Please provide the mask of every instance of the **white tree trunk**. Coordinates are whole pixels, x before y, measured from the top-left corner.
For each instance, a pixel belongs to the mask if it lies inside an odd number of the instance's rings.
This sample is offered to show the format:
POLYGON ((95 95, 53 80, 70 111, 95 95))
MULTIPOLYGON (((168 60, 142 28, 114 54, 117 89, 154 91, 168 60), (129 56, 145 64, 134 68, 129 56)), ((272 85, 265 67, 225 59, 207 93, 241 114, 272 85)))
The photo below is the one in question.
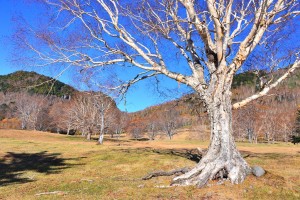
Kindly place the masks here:
POLYGON ((100 133, 98 141, 99 144, 103 144, 104 134, 104 111, 102 111, 101 114, 101 122, 100 133))
POLYGON ((98 141, 99 144, 103 144, 104 134, 100 134, 98 141))
POLYGON ((250 172, 250 168, 237 149, 232 135, 232 114, 231 97, 230 93, 226 93, 215 96, 213 103, 208 108, 210 114, 211 124, 211 142, 207 152, 196 166, 190 171, 184 174, 173 179, 172 185, 197 185, 198 187, 202 187, 210 180, 221 178, 229 178, 232 183, 241 183, 250 172))
POLYGON ((70 126, 68 126, 67 131, 67 135, 71 134, 70 133, 70 126))

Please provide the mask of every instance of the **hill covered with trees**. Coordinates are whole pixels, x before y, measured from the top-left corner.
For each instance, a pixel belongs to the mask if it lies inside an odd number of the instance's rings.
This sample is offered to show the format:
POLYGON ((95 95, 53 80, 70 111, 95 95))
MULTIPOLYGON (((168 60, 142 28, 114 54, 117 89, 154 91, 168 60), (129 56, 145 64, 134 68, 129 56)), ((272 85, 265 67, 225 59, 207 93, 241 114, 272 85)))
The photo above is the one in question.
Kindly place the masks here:
POLYGON ((33 72, 17 71, 17 72, 0 77, 0 128, 6 128, 23 129, 47 131, 70 134, 78 133, 90 139, 92 134, 99 134, 120 132, 121 127, 119 127, 121 118, 121 112, 117 109, 115 101, 107 95, 100 92, 88 91, 78 91, 72 87, 57 80, 33 72))
MULTIPOLYGON (((234 119, 234 133, 236 140, 253 142, 262 141, 272 142, 273 141, 288 141, 291 134, 294 134, 295 128, 295 123, 298 105, 300 105, 300 70, 297 70, 291 77, 287 79, 276 88, 271 91, 269 95, 257 100, 245 107, 234 111, 233 113, 234 119)), ((189 138, 196 138, 205 140, 209 139, 209 119, 203 104, 195 94, 188 94, 178 99, 158 105, 149 107, 144 110, 133 113, 130 113, 130 120, 128 132, 134 133, 141 132, 145 132, 153 138, 153 135, 158 135, 162 134, 167 136, 166 128, 170 123, 170 117, 172 122, 174 129, 178 129, 183 128, 188 129, 190 133, 189 138), (157 131, 153 130, 155 126, 157 131)), ((234 77, 232 85, 233 99, 233 103, 241 100, 253 94, 260 89, 260 84, 284 73, 285 69, 281 69, 271 73, 267 73, 263 71, 250 71, 238 74, 234 77)))
MULTIPOLYGON (((116 107, 116 103, 110 97, 101 98, 95 93, 77 91, 70 86, 46 76, 31 72, 19 71, 14 73, 0 77, 0 118, 1 122, 0 128, 34 129, 68 133, 76 131, 80 134, 90 137, 91 134, 102 131, 113 136, 118 135, 124 131, 128 133, 134 138, 146 137, 150 139, 155 139, 162 136, 172 139, 179 129, 188 129, 190 133, 188 137, 205 140, 209 139, 209 120, 204 105, 195 94, 188 94, 176 100, 156 105, 134 113, 123 113, 116 107), (105 125, 101 128, 100 124, 101 118, 101 105, 102 105, 102 114, 105 114, 105 125), (98 101, 106 104, 96 104, 98 101), (69 99, 70 94, 73 98, 69 99)), ((246 107, 234 111, 234 132, 236 140, 255 142, 262 140, 270 142, 278 140, 287 141, 294 131, 297 112, 297 107, 300 103, 300 71, 298 70, 269 95, 255 101, 246 107)), ((236 75, 232 83, 233 102, 241 100, 257 91, 262 78, 269 80, 273 77, 282 74, 285 70, 280 70, 269 74, 262 72, 247 72, 236 75)))
POLYGON ((6 75, 4 75, 0 76, 0 92, 6 93, 9 92, 17 92, 26 91, 31 94, 52 95, 54 95, 58 97, 73 95, 76 91, 74 88, 66 84, 65 84, 58 80, 42 75, 35 72, 19 71, 6 75))

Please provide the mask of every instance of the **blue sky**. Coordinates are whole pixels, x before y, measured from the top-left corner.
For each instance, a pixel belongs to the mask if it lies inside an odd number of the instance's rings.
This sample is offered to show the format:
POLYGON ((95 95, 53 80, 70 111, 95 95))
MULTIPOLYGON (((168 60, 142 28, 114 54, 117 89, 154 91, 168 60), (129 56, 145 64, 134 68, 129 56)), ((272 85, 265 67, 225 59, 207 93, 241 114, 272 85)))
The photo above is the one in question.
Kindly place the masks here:
MULTIPOLYGON (((0 10, 0 75, 4 75, 18 70, 35 71, 42 74, 53 77, 57 76, 60 70, 54 69, 50 70, 46 68, 32 68, 28 67, 20 66, 21 64, 17 66, 11 62, 12 56, 12 48, 11 43, 9 38, 14 32, 14 27, 12 19, 16 16, 22 16, 29 21, 38 18, 39 13, 37 8, 29 4, 22 0, 0 0, 1 5, 0 10)), ((167 95, 162 95, 158 92, 155 91, 155 87, 153 85, 153 80, 147 81, 142 82, 136 85, 130 90, 126 96, 126 105, 124 101, 119 102, 118 106, 121 110, 130 112, 134 112, 156 104, 159 104, 166 101, 180 97, 186 90, 184 86, 178 86, 176 82, 166 79, 162 79, 161 85, 172 91, 167 93, 167 95)), ((73 75, 72 69, 71 69, 58 78, 61 81, 71 85, 77 88, 80 88, 80 85, 77 80, 73 75)), ((134 77, 134 73, 133 75, 128 74, 128 76, 134 77)))
POLYGON ((12 8, 13 6, 12 1, 10 1, 0 0, 0 1, 2 5, 0 8, 0 28, 1 26, 0 33, 0 40, 1 38, 0 45, 0 73, 1 75, 13 72, 16 69, 13 69, 12 65, 11 67, 8 61, 9 57, 9 54, 7 46, 8 46, 7 42, 5 37, 8 37, 12 32, 12 27, 10 21, 10 20, 12 16, 12 8))
MULTIPOLYGON (((48 76, 55 77, 59 74, 60 70, 59 66, 48 68, 40 68, 28 67, 24 68, 21 63, 17 65, 11 63, 12 55, 12 47, 11 42, 9 39, 14 32, 14 24, 12 20, 14 16, 23 16, 27 22, 32 23, 36 25, 35 21, 39 21, 43 14, 44 10, 34 4, 26 3, 29 0, 0 0, 0 68, 0 75, 11 73, 18 70, 23 70, 34 71, 48 76)), ((177 98, 190 91, 183 85, 179 85, 174 81, 167 78, 160 79, 161 91, 167 91, 165 96, 160 94, 162 93, 157 92, 155 83, 153 79, 138 83, 130 89, 126 96, 126 106, 124 101, 119 103, 118 105, 121 110, 131 112, 137 111, 153 105, 162 103, 162 102, 177 98)), ((72 68, 71 68, 58 78, 61 81, 80 89, 85 88, 79 80, 78 76, 72 68)), ((174 71, 178 70, 183 63, 174 59, 174 55, 169 53, 173 48, 165 45, 164 48, 164 56, 167 56, 172 63, 169 63, 174 71)), ((299 41, 300 43, 299 36, 300 33, 299 22, 293 36, 283 44, 288 51, 289 44, 289 42, 300 46, 299 41)), ((136 70, 120 70, 117 72, 121 78, 134 78, 136 70)), ((282 51, 278 54, 285 54, 287 51, 282 51)), ((187 73, 189 72, 183 71, 187 73)))

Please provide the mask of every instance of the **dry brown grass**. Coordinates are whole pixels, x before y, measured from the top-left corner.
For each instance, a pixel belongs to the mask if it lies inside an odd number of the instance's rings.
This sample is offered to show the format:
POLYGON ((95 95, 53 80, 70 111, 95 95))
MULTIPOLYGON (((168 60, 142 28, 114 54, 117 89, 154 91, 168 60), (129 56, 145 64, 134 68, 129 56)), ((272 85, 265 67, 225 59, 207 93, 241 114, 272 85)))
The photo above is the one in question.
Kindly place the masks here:
POLYGON ((300 159, 300 146, 298 145, 280 143, 271 145, 265 144, 256 144, 238 143, 238 148, 248 155, 247 160, 251 165, 259 165, 267 169, 267 174, 260 178, 249 176, 241 185, 232 185, 228 181, 218 186, 214 180, 208 187, 200 189, 193 187, 181 187, 161 188, 157 186, 168 186, 172 177, 160 177, 145 181, 139 179, 149 172, 160 169, 169 170, 185 166, 194 166, 194 162, 175 155, 163 154, 148 151, 146 147, 158 149, 207 147, 208 142, 188 140, 182 135, 172 140, 146 141, 142 142, 129 140, 123 137, 120 141, 114 140, 107 140, 103 146, 97 145, 93 142, 88 142, 79 137, 68 136, 34 131, 0 130, 0 199, 217 199, 300 199, 300 186, 300 171, 299 167, 300 159), (38 193, 60 191, 54 194, 37 195, 38 193))

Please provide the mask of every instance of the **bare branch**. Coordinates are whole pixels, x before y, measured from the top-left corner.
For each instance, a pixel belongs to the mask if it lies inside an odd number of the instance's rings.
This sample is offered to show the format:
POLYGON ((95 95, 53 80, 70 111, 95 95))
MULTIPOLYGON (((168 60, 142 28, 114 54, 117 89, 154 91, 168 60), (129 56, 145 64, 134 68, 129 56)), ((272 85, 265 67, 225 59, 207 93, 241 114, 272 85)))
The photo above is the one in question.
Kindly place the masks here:
POLYGON ((246 105, 252 101, 256 99, 266 95, 270 90, 274 88, 284 80, 298 68, 300 68, 300 60, 297 60, 281 77, 273 83, 268 86, 267 86, 261 91, 241 101, 234 104, 233 105, 233 109, 237 109, 242 107, 246 105))

